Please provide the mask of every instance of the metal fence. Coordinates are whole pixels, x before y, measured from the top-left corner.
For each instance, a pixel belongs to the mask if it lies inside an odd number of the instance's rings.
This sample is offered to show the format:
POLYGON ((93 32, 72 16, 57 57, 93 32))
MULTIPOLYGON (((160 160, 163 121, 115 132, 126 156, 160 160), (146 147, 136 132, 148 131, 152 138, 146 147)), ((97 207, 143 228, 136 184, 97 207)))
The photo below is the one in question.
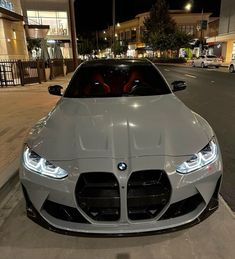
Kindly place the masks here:
POLYGON ((0 63, 0 83, 1 87, 12 85, 17 85, 21 84, 20 70, 18 61, 16 60, 10 60, 12 61, 6 60, 1 60, 0 63))
POLYGON ((22 85, 36 83, 40 83, 49 79, 53 79, 59 76, 63 76, 74 71, 75 70, 74 65, 72 59, 51 59, 46 63, 42 60, 0 60, 0 86, 5 87, 13 85, 22 85))
POLYGON ((64 62, 64 60, 62 59, 51 59, 49 65, 51 70, 50 77, 51 80, 58 76, 64 76, 66 73, 64 62))

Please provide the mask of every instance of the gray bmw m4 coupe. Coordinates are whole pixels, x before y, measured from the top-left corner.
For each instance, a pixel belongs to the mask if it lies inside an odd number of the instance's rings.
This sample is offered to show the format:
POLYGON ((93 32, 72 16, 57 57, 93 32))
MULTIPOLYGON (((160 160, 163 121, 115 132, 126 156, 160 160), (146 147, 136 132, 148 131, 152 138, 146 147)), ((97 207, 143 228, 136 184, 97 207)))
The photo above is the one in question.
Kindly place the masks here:
POLYGON ((126 235, 154 232, 163 232, 187 227, 200 222, 218 208, 218 194, 220 188, 223 168, 219 146, 214 132, 206 120, 188 108, 175 96, 174 92, 185 89, 186 85, 184 81, 174 81, 170 86, 154 64, 146 60, 111 60, 84 61, 76 70, 66 90, 62 93, 62 87, 57 85, 49 87, 50 94, 62 96, 55 107, 33 127, 23 148, 20 172, 20 177, 27 208, 27 215, 34 221, 51 230, 64 233, 79 234, 126 235))

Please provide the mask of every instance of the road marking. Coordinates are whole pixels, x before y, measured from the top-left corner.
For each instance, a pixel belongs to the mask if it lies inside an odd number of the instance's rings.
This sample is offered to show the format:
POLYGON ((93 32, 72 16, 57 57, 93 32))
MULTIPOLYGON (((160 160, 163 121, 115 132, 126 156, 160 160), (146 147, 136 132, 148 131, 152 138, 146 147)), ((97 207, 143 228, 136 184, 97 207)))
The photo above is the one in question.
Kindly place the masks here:
POLYGON ((163 69, 167 72, 169 72, 171 70, 167 69, 163 69))
POLYGON ((185 74, 185 76, 192 78, 198 78, 196 76, 188 74, 185 74))
POLYGON ((211 83, 215 83, 215 81, 211 81, 211 83))

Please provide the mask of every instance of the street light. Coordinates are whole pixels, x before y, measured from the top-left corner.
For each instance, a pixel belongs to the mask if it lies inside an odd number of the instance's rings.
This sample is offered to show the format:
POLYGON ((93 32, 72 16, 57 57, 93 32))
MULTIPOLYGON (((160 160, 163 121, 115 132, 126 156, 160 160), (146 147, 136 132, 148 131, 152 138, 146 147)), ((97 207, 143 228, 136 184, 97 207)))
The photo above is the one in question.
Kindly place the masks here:
POLYGON ((112 36, 113 40, 112 44, 113 42, 113 51, 114 59, 116 55, 115 54, 115 27, 116 19, 115 14, 116 16, 115 3, 116 5, 115 0, 113 0, 112 3, 112 13, 113 27, 113 34, 112 36))
MULTIPOLYGON (((201 13, 200 28, 200 51, 202 54, 203 48, 203 19, 204 11, 202 7, 201 13)), ((192 7, 192 1, 188 2, 185 6, 185 10, 190 11, 191 11, 192 7)))
POLYGON ((202 8, 201 14, 200 31, 201 29, 200 34, 200 47, 201 53, 202 55, 203 47, 203 17, 204 11, 202 8))
POLYGON ((185 6, 185 10, 190 11, 191 11, 192 7, 192 4, 191 3, 187 3, 185 6))

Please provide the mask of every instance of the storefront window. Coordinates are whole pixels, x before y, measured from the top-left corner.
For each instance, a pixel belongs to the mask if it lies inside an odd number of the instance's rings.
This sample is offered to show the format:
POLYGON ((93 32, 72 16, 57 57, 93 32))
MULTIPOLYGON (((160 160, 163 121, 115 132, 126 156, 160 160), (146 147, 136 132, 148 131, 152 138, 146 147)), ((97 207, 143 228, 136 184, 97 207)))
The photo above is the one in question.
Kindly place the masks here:
POLYGON ((30 25, 36 25, 34 24, 45 25, 49 25, 50 27, 50 31, 49 29, 48 35, 57 36, 68 36, 68 21, 67 12, 63 12, 45 11, 27 11, 28 21, 30 25))
POLYGON ((184 32, 189 35, 194 35, 194 26, 192 25, 180 25, 178 26, 180 31, 184 32))
POLYGON ((8 10, 13 11, 13 5, 10 1, 4 0, 0 0, 0 7, 1 7, 8 10))

